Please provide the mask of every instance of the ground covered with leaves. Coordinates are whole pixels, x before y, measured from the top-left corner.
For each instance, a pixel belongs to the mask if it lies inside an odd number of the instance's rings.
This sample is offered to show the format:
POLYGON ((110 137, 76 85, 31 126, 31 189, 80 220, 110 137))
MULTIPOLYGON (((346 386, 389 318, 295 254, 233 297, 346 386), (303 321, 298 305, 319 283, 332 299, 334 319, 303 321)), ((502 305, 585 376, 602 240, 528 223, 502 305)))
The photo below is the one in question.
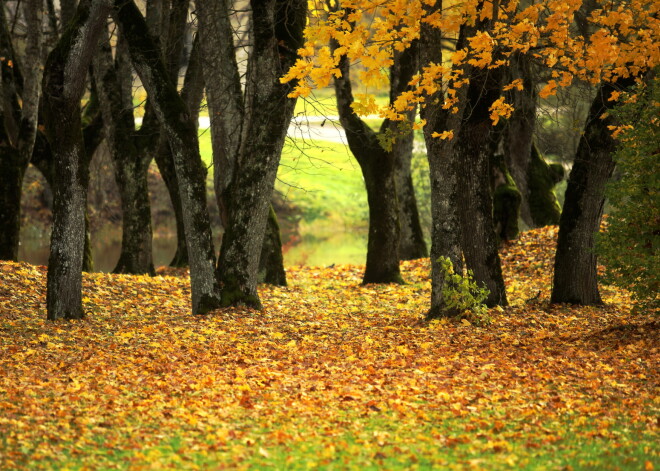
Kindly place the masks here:
POLYGON ((90 274, 84 276, 84 305, 88 318, 75 322, 45 322, 46 267, 0 262, 0 469, 221 469, 225 467, 295 469, 322 467, 326 469, 509 469, 659 469, 659 396, 660 323, 653 313, 632 313, 627 294, 604 287, 605 306, 584 308, 548 304, 556 227, 528 232, 502 252, 511 308, 490 310, 491 325, 478 327, 467 320, 421 322, 429 301, 428 260, 403 263, 405 286, 360 286, 362 266, 289 268, 289 288, 261 287, 264 312, 230 309, 195 318, 190 313, 188 279, 166 271, 155 277, 90 274))

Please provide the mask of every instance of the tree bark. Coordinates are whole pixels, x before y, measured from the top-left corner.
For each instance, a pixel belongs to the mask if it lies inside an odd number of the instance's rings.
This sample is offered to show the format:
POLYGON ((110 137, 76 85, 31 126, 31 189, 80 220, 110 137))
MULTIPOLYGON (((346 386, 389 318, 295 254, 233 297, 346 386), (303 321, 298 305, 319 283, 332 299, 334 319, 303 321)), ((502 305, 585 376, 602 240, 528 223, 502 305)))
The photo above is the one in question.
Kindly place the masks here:
POLYGON ((503 136, 503 148, 507 167, 517 186, 521 196, 520 211, 520 216, 527 226, 535 228, 529 204, 528 168, 532 151, 533 138, 536 120, 537 96, 536 88, 537 80, 532 73, 530 60, 525 54, 517 52, 512 54, 507 72, 509 81, 518 79, 522 80, 523 90, 512 89, 508 94, 508 102, 513 104, 514 110, 511 116, 507 121, 507 126, 503 136))
POLYGON ((277 286, 287 286, 286 275, 284 268, 280 230, 275 211, 271 203, 269 206, 269 211, 264 239, 260 256, 258 274, 258 282, 265 283, 277 286))
MULTIPOLYGON (((236 170, 241 146, 241 132, 246 116, 243 100, 244 98, 234 44, 234 34, 230 19, 231 1, 206 1, 197 2, 200 34, 203 38, 204 72, 207 83, 207 97, 211 121, 211 129, 214 164, 214 187, 223 227, 227 227, 229 217, 228 192, 236 170)), ((276 214, 270 211, 259 262, 259 281, 279 285, 286 285, 279 228, 276 214)))
POLYGON ((155 274, 152 256, 152 237, 151 212, 147 180, 147 172, 151 158, 145 154, 140 154, 135 142, 135 123, 132 106, 126 109, 118 71, 112 59, 112 53, 108 34, 105 30, 97 55, 94 60, 95 76, 106 136, 114 166, 116 182, 120 192, 123 219, 122 224, 122 240, 120 256, 114 272, 134 274, 155 274))
MULTIPOLYGON (((426 318, 450 317, 460 314, 456 309, 450 306, 445 296, 447 280, 439 260, 443 256, 450 260, 456 272, 462 272, 461 228, 457 207, 458 191, 458 180, 457 169, 454 163, 454 140, 442 140, 431 135, 435 132, 456 131, 460 128, 464 107, 466 86, 458 89, 459 98, 457 113, 451 113, 442 109, 443 95, 441 89, 432 95, 425 97, 425 103, 420 110, 421 117, 427 121, 424 132, 430 171, 432 227, 431 234, 431 278, 432 282, 431 305, 426 318)), ((421 67, 442 63, 442 50, 439 46, 442 40, 440 31, 424 22, 421 27, 420 44, 421 67)), ((437 2, 434 9, 442 10, 442 2, 437 2)))
POLYGON ((38 104, 41 90, 42 66, 41 56, 42 40, 42 14, 38 0, 26 0, 23 10, 28 29, 24 59, 24 66, 27 73, 26 78, 22 78, 13 49, 6 21, 4 7, 0 13, 0 52, 2 56, 0 67, 0 172, 0 228, 0 260, 17 260, 20 240, 20 205, 23 177, 29 163, 34 145, 37 127, 38 104), (16 128, 16 135, 11 136, 5 123, 11 123, 10 127, 16 128), (22 107, 18 107, 17 91, 20 91, 22 107))
POLYGON ((168 139, 174 160, 182 205, 190 267, 193 313, 202 314, 218 307, 220 299, 214 269, 215 256, 206 199, 205 177, 206 171, 200 158, 196 124, 192 121, 190 112, 168 77, 165 66, 159 54, 154 54, 158 49, 149 35, 144 18, 133 1, 115 0, 115 11, 122 35, 126 38, 133 64, 150 96, 154 110, 168 139))
MULTIPOLYGON (((394 152, 386 150, 379 141, 378 136, 355 112, 352 107, 354 101, 350 76, 350 63, 344 54, 340 59, 338 67, 342 75, 334 78, 334 85, 340 122, 345 131, 349 148, 360 166, 366 187, 369 210, 369 225, 367 255, 363 284, 372 283, 404 283, 400 272, 399 259, 400 225, 399 217, 400 207, 397 195, 396 176, 395 172, 397 156, 394 152)), ((380 126, 383 134, 391 125, 388 119, 380 126)), ((334 40, 330 45, 333 51, 339 46, 334 40)))
POLYGON ((597 305, 602 303, 598 288, 596 258, 594 248, 595 235, 599 230, 605 199, 604 193, 606 184, 615 166, 612 155, 616 145, 608 126, 614 124, 614 119, 610 116, 603 118, 603 114, 608 112, 616 102, 608 100, 613 92, 632 86, 634 79, 621 79, 618 83, 605 83, 601 84, 591 106, 569 178, 564 205, 560 220, 557 248, 555 259, 553 285, 551 303, 567 303, 585 305, 597 305))
MULTIPOLYGON (((182 267, 189 265, 188 253, 185 241, 185 234, 181 202, 172 155, 167 139, 161 138, 161 143, 156 154, 156 161, 167 187, 174 210, 177 230, 177 249, 169 266, 182 267)), ((202 71, 201 46, 198 35, 194 42, 180 95, 191 111, 191 119, 198 127, 199 117, 199 110, 204 92, 204 83, 202 71)))
POLYGON ((493 201, 491 192, 490 171, 491 137, 492 127, 488 109, 490 105, 500 94, 500 82, 495 71, 489 70, 473 69, 468 89, 465 116, 455 141, 456 163, 460 166, 459 179, 460 194, 459 207, 462 230, 462 246, 467 268, 472 271, 476 282, 486 287, 490 293, 486 301, 489 307, 507 304, 506 295, 493 219, 493 201))
POLYGON ((205 59, 203 65, 211 128, 211 134, 214 164, 214 187, 223 226, 227 227, 229 216, 229 208, 227 203, 229 188, 235 174, 245 116, 244 100, 233 40, 233 29, 229 14, 231 0, 198 0, 197 4, 202 53, 205 59))
POLYGON ((25 167, 21 165, 18 150, 8 144, 8 140, 2 137, 0 147, 0 181, 0 228, 0 260, 7 260, 18 261, 18 255, 20 232, 20 212, 21 188, 25 167))
MULTIPOLYGON (((404 283, 400 272, 398 251, 400 238, 399 209, 395 176, 395 154, 382 147, 375 132, 355 113, 351 105, 354 102, 350 80, 350 64, 344 55, 339 62, 341 77, 336 77, 334 83, 340 122, 345 131, 349 147, 360 166, 365 183, 369 208, 369 226, 367 256, 363 284, 372 283, 404 283)), ((389 125, 384 123, 383 128, 389 125)))
MULTIPOLYGON (((405 132, 399 131, 392 147, 392 152, 395 158, 395 178, 399 207, 400 234, 398 251, 400 260, 410 260, 428 257, 428 253, 421 225, 411 172, 411 164, 413 153, 414 133, 411 129, 405 132)), ((400 94, 409 89, 409 83, 413 76, 419 69, 419 47, 418 42, 414 42, 411 46, 403 51, 395 53, 394 63, 390 68, 390 103, 393 103, 400 94)), ((407 113, 408 123, 412 124, 415 120, 416 108, 407 113)), ((393 128, 398 123, 390 122, 388 127, 393 128)))
POLYGON ((253 16, 253 47, 249 60, 246 82, 246 105, 236 168, 226 192, 228 215, 218 266, 218 273, 222 288, 222 305, 244 304, 255 307, 261 306, 256 289, 259 260, 268 216, 268 210, 283 145, 296 100, 287 97, 294 84, 281 84, 279 78, 296 62, 298 49, 303 45, 303 32, 306 20, 307 4, 306 0, 279 0, 255 1, 251 2, 253 16))
POLYGON ((75 319, 84 317, 81 300, 83 255, 85 231, 84 215, 85 211, 88 179, 88 160, 85 154, 82 131, 80 100, 84 91, 87 71, 97 47, 97 42, 109 11, 109 6, 105 0, 82 0, 72 21, 53 51, 49 54, 45 70, 43 86, 44 96, 44 119, 51 148, 54 158, 53 191, 54 195, 53 220, 47 282, 47 305, 48 319, 53 320, 62 318, 75 319))

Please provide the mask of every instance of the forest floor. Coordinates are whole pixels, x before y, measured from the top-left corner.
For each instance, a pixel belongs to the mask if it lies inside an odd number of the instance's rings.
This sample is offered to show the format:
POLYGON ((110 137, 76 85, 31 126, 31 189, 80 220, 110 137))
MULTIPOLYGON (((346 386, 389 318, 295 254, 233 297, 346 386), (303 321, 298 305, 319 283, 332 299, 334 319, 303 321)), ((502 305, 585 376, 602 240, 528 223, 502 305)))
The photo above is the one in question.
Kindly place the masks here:
POLYGON ((83 302, 87 317, 83 321, 49 322, 45 321, 46 268, 0 261, 0 469, 303 469, 312 468, 335 469, 660 469, 660 390, 659 386, 660 324, 656 313, 632 313, 628 294, 604 286, 605 307, 578 307, 548 304, 556 227, 527 232, 501 252, 511 307, 490 310, 491 325, 475 326, 467 320, 422 322, 430 297, 428 259, 402 263, 406 285, 360 285, 362 266, 288 268, 289 288, 260 287, 264 312, 228 308, 200 318, 190 315, 189 285, 185 272, 161 269, 156 277, 99 274, 84 274, 83 302))

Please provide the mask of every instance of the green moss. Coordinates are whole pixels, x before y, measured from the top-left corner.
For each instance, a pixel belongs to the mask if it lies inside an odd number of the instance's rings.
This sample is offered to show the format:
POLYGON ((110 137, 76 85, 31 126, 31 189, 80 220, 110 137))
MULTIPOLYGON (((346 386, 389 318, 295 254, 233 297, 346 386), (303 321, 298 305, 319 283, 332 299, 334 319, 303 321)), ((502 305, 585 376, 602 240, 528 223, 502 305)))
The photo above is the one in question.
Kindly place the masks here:
POLYGON ((252 308, 261 310, 263 307, 257 293, 248 293, 242 289, 238 280, 234 275, 228 275, 223 280, 221 292, 220 307, 241 306, 246 306, 252 308))
POLYGON ((497 155, 493 156, 491 164, 498 173, 504 177, 505 182, 497 186, 494 191, 493 198, 493 218, 497 235, 500 240, 513 240, 519 235, 519 225, 518 223, 522 198, 514 180, 509 172, 505 162, 503 156, 497 155))
POLYGON ((535 144, 532 148, 531 158, 528 170, 529 204, 533 222, 537 227, 558 224, 561 212, 561 208, 554 192, 554 188, 564 177, 564 168, 559 164, 554 164, 548 165, 541 155, 535 144))

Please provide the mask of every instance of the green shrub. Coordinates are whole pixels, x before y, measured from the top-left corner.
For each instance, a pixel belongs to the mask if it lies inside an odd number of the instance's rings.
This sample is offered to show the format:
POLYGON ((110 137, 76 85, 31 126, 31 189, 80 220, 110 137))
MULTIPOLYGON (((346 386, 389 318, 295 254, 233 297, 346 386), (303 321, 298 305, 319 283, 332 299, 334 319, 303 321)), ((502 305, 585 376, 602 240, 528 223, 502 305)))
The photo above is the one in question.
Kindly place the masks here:
POLYGON ((445 282, 443 288, 443 298, 447 306, 448 310, 456 310, 463 314, 460 316, 467 319, 477 325, 486 325, 490 323, 490 319, 488 315, 488 310, 485 301, 488 297, 490 293, 488 289, 484 287, 479 287, 473 278, 473 274, 470 270, 464 275, 455 272, 453 265, 450 259, 446 257, 440 257, 438 260, 441 266, 442 272, 445 282))
POLYGON ((660 275, 660 265, 658 261, 658 250, 660 238, 660 80, 657 75, 624 97, 614 113, 620 124, 614 131, 619 141, 614 157, 617 167, 617 178, 609 184, 606 195, 609 199, 610 209, 607 219, 607 229, 600 235, 597 247, 601 260, 606 268, 605 281, 630 291, 641 307, 654 309, 659 307, 660 275))

